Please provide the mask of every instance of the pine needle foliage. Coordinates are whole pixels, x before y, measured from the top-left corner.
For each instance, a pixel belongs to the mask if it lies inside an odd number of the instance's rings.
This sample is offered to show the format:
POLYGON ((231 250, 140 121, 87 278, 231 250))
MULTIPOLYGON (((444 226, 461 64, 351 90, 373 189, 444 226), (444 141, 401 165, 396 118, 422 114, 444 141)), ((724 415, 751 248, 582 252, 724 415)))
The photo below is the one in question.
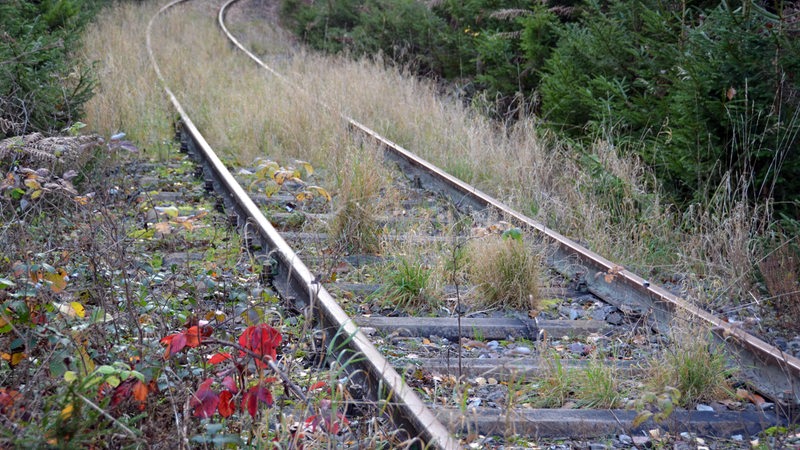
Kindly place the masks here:
POLYGON ((0 3, 0 138, 22 135, 34 132, 50 133, 66 128, 82 116, 84 103, 93 96, 94 80, 91 67, 77 63, 70 58, 78 45, 79 32, 96 12, 100 3, 94 0, 50 0, 42 1, 13 0, 0 3))

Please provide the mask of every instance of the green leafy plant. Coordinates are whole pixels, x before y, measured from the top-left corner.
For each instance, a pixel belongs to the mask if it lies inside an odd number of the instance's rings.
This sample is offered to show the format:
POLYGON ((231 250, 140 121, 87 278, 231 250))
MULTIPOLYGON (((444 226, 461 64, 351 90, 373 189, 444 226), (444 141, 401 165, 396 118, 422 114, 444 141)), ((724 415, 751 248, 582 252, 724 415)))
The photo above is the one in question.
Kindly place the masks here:
POLYGON ((375 294, 383 299, 385 304, 401 307, 406 307, 414 309, 433 306, 431 302, 436 303, 430 291, 431 285, 432 270, 422 261, 416 258, 402 257, 397 260, 389 263, 385 271, 385 286, 375 294))

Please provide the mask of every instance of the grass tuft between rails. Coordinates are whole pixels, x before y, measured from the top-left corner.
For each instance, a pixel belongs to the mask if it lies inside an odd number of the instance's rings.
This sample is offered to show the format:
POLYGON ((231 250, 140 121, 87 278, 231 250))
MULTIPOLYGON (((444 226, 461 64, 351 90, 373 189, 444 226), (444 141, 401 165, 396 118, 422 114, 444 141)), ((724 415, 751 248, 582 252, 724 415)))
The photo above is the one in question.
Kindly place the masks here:
POLYGON ((503 235, 493 234, 472 240, 469 245, 469 278, 477 287, 480 297, 475 301, 482 307, 498 307, 502 309, 513 309, 534 311, 538 309, 539 291, 542 276, 541 259, 531 246, 519 239, 503 235))

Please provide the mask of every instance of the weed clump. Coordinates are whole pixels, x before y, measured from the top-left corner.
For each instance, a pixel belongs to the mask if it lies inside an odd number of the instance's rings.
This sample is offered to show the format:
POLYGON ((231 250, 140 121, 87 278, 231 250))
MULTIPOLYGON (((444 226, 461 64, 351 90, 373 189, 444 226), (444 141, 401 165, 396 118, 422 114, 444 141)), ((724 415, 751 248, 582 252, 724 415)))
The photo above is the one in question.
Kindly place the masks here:
POLYGON ((386 286, 381 292, 386 302, 397 306, 418 309, 426 306, 430 307, 435 306, 435 298, 432 294, 432 277, 433 271, 419 258, 403 257, 389 264, 386 273, 386 286))
POLYGON ((528 309, 535 310, 538 306, 541 257, 522 241, 521 236, 505 234, 503 236, 491 235, 472 241, 469 246, 470 263, 469 268, 469 275, 482 297, 477 301, 485 306, 499 306, 518 309, 528 309))
POLYGON ((376 218, 378 206, 374 200, 379 193, 385 178, 382 173, 382 168, 380 163, 373 154, 363 150, 352 149, 344 155, 343 160, 338 166, 341 170, 338 174, 338 207, 330 226, 330 235, 334 243, 344 248, 346 252, 363 253, 375 253, 379 251, 381 229, 376 218))
POLYGON ((729 397, 732 391, 729 381, 732 372, 728 365, 723 350, 703 328, 692 324, 681 324, 673 329, 672 337, 673 345, 669 346, 662 355, 652 361, 648 385, 656 392, 664 386, 673 386, 680 394, 681 406, 691 406, 695 404, 716 399, 729 397))

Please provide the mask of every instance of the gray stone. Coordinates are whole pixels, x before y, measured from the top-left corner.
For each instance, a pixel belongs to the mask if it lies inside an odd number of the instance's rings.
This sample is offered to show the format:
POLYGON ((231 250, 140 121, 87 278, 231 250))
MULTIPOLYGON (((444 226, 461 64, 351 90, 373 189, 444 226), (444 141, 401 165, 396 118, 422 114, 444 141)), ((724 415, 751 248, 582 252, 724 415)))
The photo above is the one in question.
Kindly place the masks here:
POLYGON ((615 312, 608 314, 605 319, 607 323, 614 325, 619 325, 623 323, 624 318, 622 314, 618 312, 615 312))
POLYGON ((623 444, 627 445, 631 445, 633 443, 633 439, 628 435, 624 434, 622 434, 618 436, 618 440, 623 444))

